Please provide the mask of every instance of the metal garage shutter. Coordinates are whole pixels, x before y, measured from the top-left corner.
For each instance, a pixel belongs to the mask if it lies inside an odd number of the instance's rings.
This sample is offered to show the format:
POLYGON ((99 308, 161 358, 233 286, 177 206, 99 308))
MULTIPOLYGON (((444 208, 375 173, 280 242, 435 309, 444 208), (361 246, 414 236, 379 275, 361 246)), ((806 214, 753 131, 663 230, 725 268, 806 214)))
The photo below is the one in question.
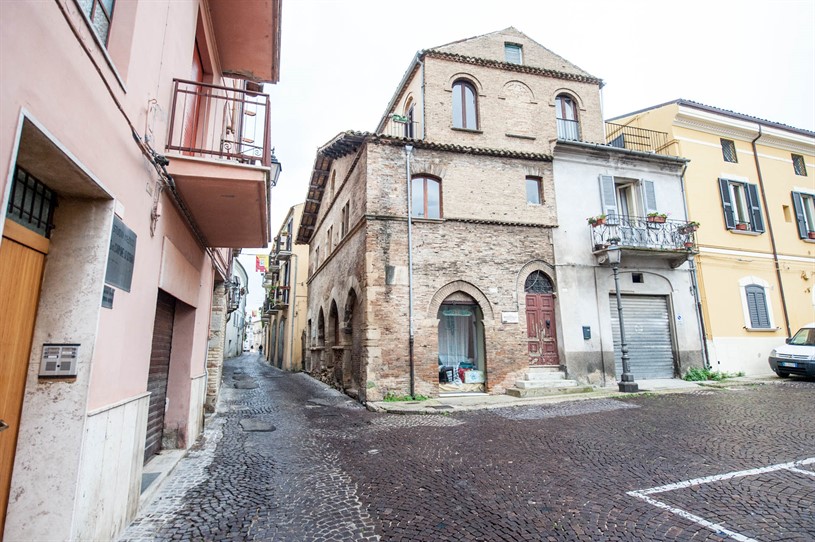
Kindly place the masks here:
MULTIPOLYGON (((674 360, 667 298, 660 296, 642 296, 622 295, 622 302, 631 370, 635 379, 674 378, 674 360)), ((610 308, 615 356, 615 370, 618 377, 622 374, 619 324, 616 298, 613 294, 610 298, 610 308)))
POLYGON ((159 290, 157 302, 154 325, 150 363, 147 386, 147 391, 151 393, 150 397, 147 430, 145 445, 145 462, 160 451, 163 432, 167 386, 169 373, 175 304, 175 298, 159 290))

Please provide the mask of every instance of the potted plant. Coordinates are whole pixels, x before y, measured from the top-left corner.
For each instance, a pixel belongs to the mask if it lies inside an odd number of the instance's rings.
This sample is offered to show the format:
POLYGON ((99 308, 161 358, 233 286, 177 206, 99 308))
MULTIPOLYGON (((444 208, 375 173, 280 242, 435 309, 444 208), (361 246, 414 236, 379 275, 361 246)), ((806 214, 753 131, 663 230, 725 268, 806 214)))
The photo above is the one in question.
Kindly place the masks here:
POLYGON ((809 231, 808 234, 808 238, 811 239, 815 240, 815 231, 809 231))
POLYGON ((679 233, 684 234, 689 234, 698 230, 700 223, 696 221, 689 221, 678 229, 679 233))
POLYGON ((738 222, 740 223, 736 223, 735 228, 737 230, 744 231, 748 230, 748 224, 744 222, 738 222))
POLYGON ((652 212, 647 214, 647 221, 653 223, 665 223, 667 219, 667 214, 663 213, 656 212, 652 212))
POLYGON ((684 247, 689 250, 693 248, 694 244, 694 243, 690 241, 686 241, 685 243, 684 241, 684 247))
POLYGON ((602 214, 595 216, 587 218, 587 222, 594 227, 605 224, 607 216, 608 215, 602 214))

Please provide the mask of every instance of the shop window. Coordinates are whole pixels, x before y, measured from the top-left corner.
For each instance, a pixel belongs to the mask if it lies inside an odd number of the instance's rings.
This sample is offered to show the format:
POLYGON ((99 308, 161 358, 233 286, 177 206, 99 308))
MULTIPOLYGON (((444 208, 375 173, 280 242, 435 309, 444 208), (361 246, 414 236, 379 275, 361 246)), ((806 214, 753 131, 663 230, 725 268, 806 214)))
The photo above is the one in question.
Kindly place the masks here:
POLYGON ((483 316, 480 307, 467 294, 459 293, 448 298, 440 307, 437 316, 439 320, 438 332, 439 354, 439 387, 441 392, 484 392, 485 386, 484 338, 483 316))

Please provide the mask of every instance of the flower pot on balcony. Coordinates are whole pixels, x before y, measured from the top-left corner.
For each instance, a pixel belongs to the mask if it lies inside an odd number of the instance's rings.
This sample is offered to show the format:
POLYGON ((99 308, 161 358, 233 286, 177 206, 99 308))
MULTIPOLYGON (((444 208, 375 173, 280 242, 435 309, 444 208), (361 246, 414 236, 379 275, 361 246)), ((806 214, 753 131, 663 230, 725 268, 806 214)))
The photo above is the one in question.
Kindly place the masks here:
POLYGON ((649 217, 646 217, 648 223, 656 223, 661 224, 666 222, 667 217, 663 216, 647 216, 649 217))
POLYGON ((748 224, 744 223, 738 223, 735 225, 735 229, 741 231, 746 231, 748 228, 748 224))
POLYGON ((596 227, 597 226, 599 226, 605 224, 606 220, 605 218, 598 218, 592 225, 596 227))
POLYGON ((811 239, 815 240, 815 231, 812 231, 808 232, 808 238, 811 239))
POLYGON ((692 242, 685 242, 684 245, 685 248, 688 249, 692 249, 694 245, 694 243, 692 242))

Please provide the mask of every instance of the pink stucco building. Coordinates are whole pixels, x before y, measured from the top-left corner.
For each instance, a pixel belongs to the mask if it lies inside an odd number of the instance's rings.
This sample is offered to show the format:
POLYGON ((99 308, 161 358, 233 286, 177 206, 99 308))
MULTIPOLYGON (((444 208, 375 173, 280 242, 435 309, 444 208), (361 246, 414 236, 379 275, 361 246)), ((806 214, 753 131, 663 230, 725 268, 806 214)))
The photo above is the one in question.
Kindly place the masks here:
POLYGON ((189 448, 203 428, 204 403, 218 392, 225 314, 234 300, 229 298, 233 248, 266 246, 269 240, 269 195, 280 166, 272 155, 269 127, 270 102, 261 85, 279 80, 280 0, 61 0, 34 2, 0 2, 0 302, 0 536, 4 540, 114 540, 138 509, 142 475, 158 450, 189 448))

